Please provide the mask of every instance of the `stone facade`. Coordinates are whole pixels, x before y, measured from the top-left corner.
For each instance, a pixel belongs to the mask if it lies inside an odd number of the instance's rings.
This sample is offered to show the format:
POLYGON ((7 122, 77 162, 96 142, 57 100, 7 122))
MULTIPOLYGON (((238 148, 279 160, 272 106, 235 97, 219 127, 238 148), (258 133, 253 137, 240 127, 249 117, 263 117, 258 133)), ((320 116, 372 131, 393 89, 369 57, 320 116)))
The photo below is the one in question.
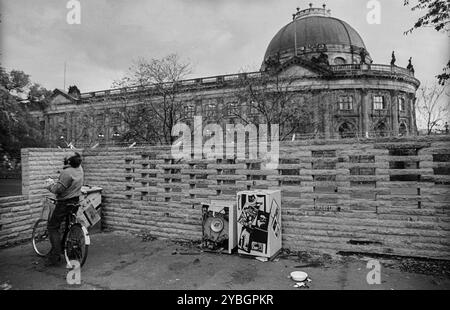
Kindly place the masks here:
MULTIPOLYGON (((331 16, 325 8, 311 8, 297 12, 293 17, 293 21, 280 30, 269 45, 260 71, 179 81, 179 97, 183 102, 187 121, 195 115, 201 115, 211 121, 236 122, 228 111, 233 110, 245 115, 251 112, 246 102, 237 102, 235 95, 242 86, 241 80, 260 79, 264 76, 278 77, 285 80, 295 78, 288 91, 298 94, 299 101, 306 96, 311 106, 313 126, 301 126, 296 137, 317 138, 338 138, 396 135, 413 135, 417 133, 415 113, 415 94, 420 82, 414 76, 414 71, 393 65, 380 65, 374 64, 371 57, 358 33, 346 23, 331 16)), ((155 87, 151 85, 147 87, 136 87, 81 93, 73 90, 69 93, 59 90, 55 90, 47 110, 43 113, 36 113, 42 122, 46 137, 53 141, 62 136, 67 143, 92 145, 96 143, 116 141, 127 131, 127 125, 121 118, 120 112, 151 100, 157 103, 161 99, 151 90, 155 87)))

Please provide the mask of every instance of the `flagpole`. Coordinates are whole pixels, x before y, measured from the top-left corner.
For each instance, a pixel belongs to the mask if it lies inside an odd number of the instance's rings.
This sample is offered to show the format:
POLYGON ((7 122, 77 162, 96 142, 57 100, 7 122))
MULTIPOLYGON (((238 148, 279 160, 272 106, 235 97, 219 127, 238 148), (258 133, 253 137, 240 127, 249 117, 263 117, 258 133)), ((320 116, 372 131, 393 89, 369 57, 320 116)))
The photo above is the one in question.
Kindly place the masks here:
MULTIPOLYGON (((294 19, 294 56, 297 56, 297 26, 296 28, 297 20, 297 16, 295 16, 294 19)), ((299 10, 297 7, 297 14, 299 10)))
POLYGON ((66 88, 66 62, 64 62, 64 83, 63 90, 67 89, 66 88))

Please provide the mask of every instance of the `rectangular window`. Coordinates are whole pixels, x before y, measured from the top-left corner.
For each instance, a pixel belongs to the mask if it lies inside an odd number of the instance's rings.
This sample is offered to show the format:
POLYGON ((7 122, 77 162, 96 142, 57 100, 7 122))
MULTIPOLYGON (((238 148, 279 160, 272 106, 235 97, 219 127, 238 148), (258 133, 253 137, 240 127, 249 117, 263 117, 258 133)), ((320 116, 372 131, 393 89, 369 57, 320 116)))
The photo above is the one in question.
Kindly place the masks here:
POLYGON ((202 101, 201 99, 197 99, 196 101, 195 99, 195 105, 197 113, 197 114, 201 114, 202 112, 202 101))
POLYGON ((246 103, 246 106, 248 115, 253 116, 258 114, 257 103, 254 101, 250 101, 246 103))
POLYGON ((405 99, 401 97, 399 97, 398 100, 399 111, 404 111, 406 110, 405 103, 405 99))
POLYGON ((191 105, 187 105, 186 107, 185 105, 185 116, 189 118, 192 118, 194 116, 195 112, 195 107, 191 105))
POLYGON ((94 120, 95 118, 95 123, 98 125, 103 124, 104 119, 104 115, 102 114, 96 114, 94 120))
POLYGON ((215 115, 216 109, 216 104, 212 103, 208 103, 205 107, 205 111, 207 116, 210 116, 215 115))
POLYGON ((232 102, 228 104, 228 109, 229 113, 227 113, 231 116, 234 116, 238 114, 239 113, 238 106, 237 102, 232 102))
POLYGON ((111 114, 110 123, 112 126, 116 126, 120 125, 121 121, 120 113, 118 112, 112 112, 111 114))
POLYGON ((375 110, 385 110, 386 108, 385 101, 383 96, 373 96, 374 111, 375 110))
POLYGON ((340 96, 338 100, 339 104, 339 109, 342 110, 353 110, 353 97, 349 96, 340 96))

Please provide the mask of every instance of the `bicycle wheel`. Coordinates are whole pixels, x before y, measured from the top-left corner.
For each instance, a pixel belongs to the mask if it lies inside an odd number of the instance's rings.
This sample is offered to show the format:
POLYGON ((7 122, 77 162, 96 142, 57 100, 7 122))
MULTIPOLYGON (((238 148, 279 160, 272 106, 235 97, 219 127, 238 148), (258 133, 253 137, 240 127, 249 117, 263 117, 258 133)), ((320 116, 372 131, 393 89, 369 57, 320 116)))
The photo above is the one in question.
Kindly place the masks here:
POLYGON ((47 228, 47 225, 48 221, 43 219, 39 219, 34 225, 33 227, 32 234, 32 243, 34 251, 40 256, 45 256, 50 252, 51 248, 51 244, 47 228))
POLYGON ((70 265, 70 260, 75 260, 79 261, 81 267, 85 262, 87 257, 90 240, 86 229, 79 224, 74 224, 68 230, 64 239, 64 254, 67 264, 70 265))

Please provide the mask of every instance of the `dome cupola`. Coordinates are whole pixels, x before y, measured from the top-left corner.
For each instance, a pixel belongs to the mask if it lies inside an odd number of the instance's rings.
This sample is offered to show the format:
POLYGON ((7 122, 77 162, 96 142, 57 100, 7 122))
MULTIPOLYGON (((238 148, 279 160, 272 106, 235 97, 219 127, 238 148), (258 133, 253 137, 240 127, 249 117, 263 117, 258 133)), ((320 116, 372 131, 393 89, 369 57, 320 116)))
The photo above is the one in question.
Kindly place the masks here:
POLYGON ((314 8, 311 3, 309 8, 301 10, 297 7, 297 12, 293 14, 291 22, 280 29, 271 41, 265 53, 262 70, 274 64, 281 64, 295 57, 299 57, 308 60, 325 62, 331 65, 350 64, 358 64, 362 62, 370 63, 371 59, 369 54, 361 37, 356 30, 347 23, 339 19, 332 17, 330 10, 328 10, 324 4, 322 8, 314 8))

